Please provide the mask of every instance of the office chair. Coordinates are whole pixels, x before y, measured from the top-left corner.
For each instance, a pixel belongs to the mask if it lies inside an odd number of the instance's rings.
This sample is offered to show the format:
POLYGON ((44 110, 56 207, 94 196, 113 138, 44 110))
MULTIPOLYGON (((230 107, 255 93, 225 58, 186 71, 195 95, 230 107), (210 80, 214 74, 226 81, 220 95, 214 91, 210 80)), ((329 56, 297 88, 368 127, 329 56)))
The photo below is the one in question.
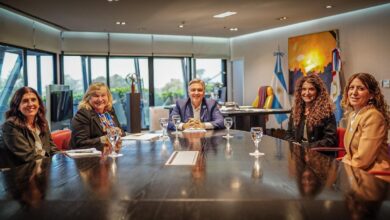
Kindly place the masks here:
POLYGON ((67 129, 63 130, 58 130, 51 133, 52 140, 59 150, 65 150, 69 149, 69 145, 71 137, 71 130, 67 129))
POLYGON ((345 128, 338 127, 337 130, 338 143, 337 147, 315 147, 310 149, 316 151, 329 152, 337 152, 337 160, 341 160, 344 155, 345 155, 344 136, 346 131, 345 128))

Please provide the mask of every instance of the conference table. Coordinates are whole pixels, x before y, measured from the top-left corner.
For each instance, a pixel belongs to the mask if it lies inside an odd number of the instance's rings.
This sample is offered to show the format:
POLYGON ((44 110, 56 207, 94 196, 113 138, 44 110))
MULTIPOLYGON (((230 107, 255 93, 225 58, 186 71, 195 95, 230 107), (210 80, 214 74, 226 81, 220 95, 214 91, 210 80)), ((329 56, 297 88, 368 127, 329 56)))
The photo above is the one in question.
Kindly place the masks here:
POLYGON ((231 130, 233 138, 225 139, 226 130, 193 133, 169 134, 169 139, 148 141, 124 140, 121 152, 123 156, 115 158, 90 157, 86 158, 71 158, 63 153, 41 160, 0 172, 0 219, 185 219, 344 219, 361 217, 389 219, 390 215, 389 183, 384 180, 302 146, 264 135, 260 144, 260 151, 266 155, 258 157, 249 156, 254 150, 254 144, 248 131, 231 130), (165 165, 175 152, 187 152, 196 151, 198 155, 194 165, 165 165))

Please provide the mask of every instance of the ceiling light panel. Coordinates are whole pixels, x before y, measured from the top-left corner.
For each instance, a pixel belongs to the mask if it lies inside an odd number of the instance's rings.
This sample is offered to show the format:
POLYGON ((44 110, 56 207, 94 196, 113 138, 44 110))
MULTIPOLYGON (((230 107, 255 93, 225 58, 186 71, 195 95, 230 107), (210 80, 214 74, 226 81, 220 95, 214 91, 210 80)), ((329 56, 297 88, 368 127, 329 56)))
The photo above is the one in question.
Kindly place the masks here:
POLYGON ((237 12, 228 11, 226 12, 212 16, 215 18, 223 18, 237 14, 237 12))

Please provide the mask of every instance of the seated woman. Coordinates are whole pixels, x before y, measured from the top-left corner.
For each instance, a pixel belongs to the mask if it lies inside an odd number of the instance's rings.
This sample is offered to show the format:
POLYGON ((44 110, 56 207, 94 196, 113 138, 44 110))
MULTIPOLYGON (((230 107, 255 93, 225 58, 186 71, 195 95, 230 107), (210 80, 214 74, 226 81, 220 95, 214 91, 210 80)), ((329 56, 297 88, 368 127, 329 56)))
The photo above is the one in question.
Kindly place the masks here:
POLYGON ((123 136, 126 133, 120 128, 120 124, 112 106, 112 96, 107 86, 103 83, 97 83, 91 84, 84 95, 82 100, 79 104, 77 113, 72 120, 71 125, 72 134, 71 139, 71 148, 91 148, 93 147, 99 150, 103 150, 104 145, 108 143, 107 133, 107 129, 114 128, 123 136))
POLYGON ((337 140, 336 122, 334 114, 333 115, 334 106, 331 100, 323 82, 317 75, 312 74, 301 78, 297 82, 295 89, 294 96, 295 99, 293 104, 292 111, 289 121, 288 128, 285 139, 292 141, 319 147, 323 146, 328 147, 336 146, 337 140))
POLYGON ((387 143, 388 132, 390 120, 389 115, 389 107, 387 104, 376 80, 373 76, 367 73, 358 73, 351 76, 348 81, 344 90, 343 95, 342 104, 347 112, 348 123, 344 139, 346 154, 343 159, 344 162, 352 166, 360 168, 367 171, 374 170, 390 171, 390 158, 387 143))
POLYGON ((34 161, 51 155, 55 153, 57 149, 51 138, 48 123, 45 117, 45 108, 41 98, 35 90, 29 87, 22 87, 16 91, 10 102, 10 108, 6 113, 6 120, 3 126, 3 144, 5 149, 10 156, 9 159, 10 166, 23 164, 24 163, 34 161))

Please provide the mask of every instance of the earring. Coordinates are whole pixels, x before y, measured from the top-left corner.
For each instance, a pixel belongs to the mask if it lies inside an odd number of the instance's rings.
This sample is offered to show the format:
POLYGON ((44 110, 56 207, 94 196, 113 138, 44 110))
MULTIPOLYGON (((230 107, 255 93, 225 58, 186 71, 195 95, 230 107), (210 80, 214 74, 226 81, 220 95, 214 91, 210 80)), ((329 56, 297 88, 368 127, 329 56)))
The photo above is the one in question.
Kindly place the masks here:
POLYGON ((374 100, 375 99, 371 98, 368 100, 368 104, 374 104, 374 100))

